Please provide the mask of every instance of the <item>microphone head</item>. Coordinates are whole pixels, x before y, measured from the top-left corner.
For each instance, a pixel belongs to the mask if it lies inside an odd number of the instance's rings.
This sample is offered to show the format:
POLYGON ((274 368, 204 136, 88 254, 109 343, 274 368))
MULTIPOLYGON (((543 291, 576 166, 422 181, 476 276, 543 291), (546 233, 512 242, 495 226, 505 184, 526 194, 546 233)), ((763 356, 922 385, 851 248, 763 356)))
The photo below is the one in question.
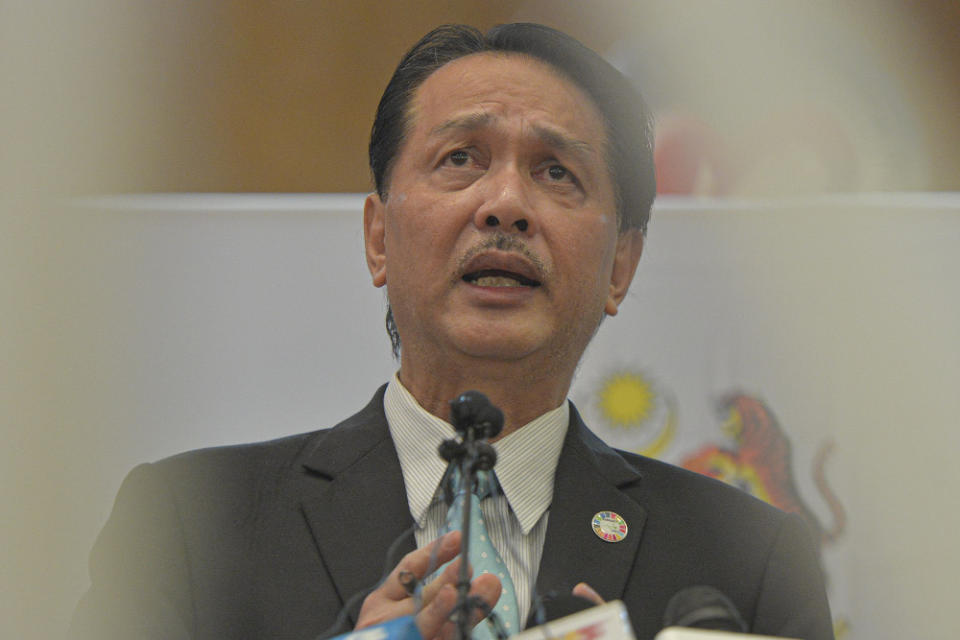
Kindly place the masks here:
POLYGON ((477 464, 476 468, 479 470, 490 470, 495 466, 497 458, 497 453, 493 446, 486 442, 479 442, 477 446, 477 464))
POLYGON ((706 585, 688 587, 680 590, 669 601, 665 609, 663 621, 664 627, 675 626, 747 633, 747 625, 732 602, 717 589, 706 585))
POLYGON ((478 413, 476 423, 479 430, 478 437, 487 439, 495 437, 502 431, 504 423, 504 414, 499 408, 488 402, 488 404, 478 413))
POLYGON ((476 421, 476 417, 483 407, 490 405, 489 399, 483 394, 477 391, 470 390, 460 394, 450 402, 451 412, 451 422, 457 431, 461 432, 472 426, 476 421))
POLYGON ((451 423, 458 432, 463 433, 472 428, 477 428, 476 438, 489 438, 494 437, 502 431, 504 419, 502 411, 491 403, 485 395, 477 391, 471 390, 461 394, 451 402, 451 423))

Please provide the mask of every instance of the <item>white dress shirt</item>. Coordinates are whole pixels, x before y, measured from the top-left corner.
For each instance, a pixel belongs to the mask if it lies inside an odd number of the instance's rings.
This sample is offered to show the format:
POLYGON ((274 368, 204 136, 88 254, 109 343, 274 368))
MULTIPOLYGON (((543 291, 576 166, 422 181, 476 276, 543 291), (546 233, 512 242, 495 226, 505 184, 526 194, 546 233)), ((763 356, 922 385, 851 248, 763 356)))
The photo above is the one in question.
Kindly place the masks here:
MULTIPOLYGON (((525 622, 529 612, 544 542, 557 462, 569 422, 569 405, 564 401, 560 406, 542 415, 493 444, 498 456, 494 470, 504 494, 483 500, 481 506, 491 542, 505 561, 516 590, 521 623, 525 622)), ((439 443, 456 435, 452 425, 424 410, 394 375, 384 395, 384 409, 401 466, 411 515, 416 524, 415 538, 419 548, 437 538, 444 523, 447 509, 440 484, 447 463, 437 453, 439 443)))

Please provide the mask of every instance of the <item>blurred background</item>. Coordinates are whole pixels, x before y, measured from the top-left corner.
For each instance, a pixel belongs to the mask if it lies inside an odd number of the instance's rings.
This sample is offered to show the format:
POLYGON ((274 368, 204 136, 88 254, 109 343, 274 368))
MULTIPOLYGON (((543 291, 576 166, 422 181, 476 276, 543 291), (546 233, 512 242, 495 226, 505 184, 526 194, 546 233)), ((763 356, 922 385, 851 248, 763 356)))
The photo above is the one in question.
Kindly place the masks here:
MULTIPOLYGON (((196 0, 159 2, 0 0, 0 505, 0 636, 12 638, 60 638, 86 581, 85 557, 123 475, 133 464, 187 448, 312 429, 344 416, 326 411, 311 391, 331 355, 328 335, 310 336, 315 322, 340 314, 354 344, 369 340, 377 373, 392 367, 380 328, 380 293, 366 287, 358 231, 359 198, 150 199, 140 193, 344 194, 370 190, 365 146, 377 100, 399 57, 420 35, 441 22, 464 22, 483 28, 502 22, 530 20, 561 28, 601 53, 637 83, 656 114, 659 199, 643 270, 666 277, 633 299, 643 327, 658 329, 643 300, 670 300, 674 276, 700 282, 716 261, 737 257, 727 279, 736 301, 761 306, 764 351, 744 346, 756 333, 738 333, 723 355, 768 364, 749 371, 738 362, 719 372, 735 383, 763 387, 764 375, 797 392, 766 391, 784 419, 821 413, 806 439, 795 433, 797 462, 806 468, 823 437, 838 438, 831 478, 848 511, 847 547, 834 552, 834 588, 850 637, 945 637, 951 625, 956 489, 960 301, 956 253, 960 219, 960 60, 960 5, 952 0, 654 2, 611 0, 569 4, 543 1, 433 2, 196 0), (298 306, 296 301, 329 285, 341 298, 298 306), (350 324, 353 303, 374 307, 371 316, 350 324), (343 237, 356 264, 339 272, 343 237), (706 257, 697 264, 668 262, 686 252, 706 257), (236 349, 262 340, 262 352, 236 349), (262 307, 279 307, 276 325, 262 307), (665 241, 656 249, 660 216, 665 241)), ((671 385, 669 358, 638 358, 671 385)), ((703 314, 695 299, 672 310, 686 318, 703 314)), ((578 392, 589 405, 597 366, 578 392)), ((364 398, 378 381, 348 380, 364 398)), ((622 345, 608 339, 591 350, 614 354, 622 345)), ((690 422, 707 422, 707 410, 692 409, 690 422)))
MULTIPOLYGON (((658 114, 665 155, 699 177, 699 191, 737 193, 957 189, 960 174, 958 106, 960 102, 960 5, 947 1, 670 2, 603 1, 566 4, 539 0, 434 3, 353 1, 278 2, 224 1, 112 2, 108 0, 27 2, 3 1, 5 181, 50 182, 60 189, 102 192, 161 191, 361 192, 369 188, 364 144, 379 94, 401 54, 425 31, 441 22, 464 22, 483 27, 506 21, 536 20, 566 30, 605 55, 636 81, 658 114)), ((665 187, 681 189, 682 177, 671 177, 665 187)))

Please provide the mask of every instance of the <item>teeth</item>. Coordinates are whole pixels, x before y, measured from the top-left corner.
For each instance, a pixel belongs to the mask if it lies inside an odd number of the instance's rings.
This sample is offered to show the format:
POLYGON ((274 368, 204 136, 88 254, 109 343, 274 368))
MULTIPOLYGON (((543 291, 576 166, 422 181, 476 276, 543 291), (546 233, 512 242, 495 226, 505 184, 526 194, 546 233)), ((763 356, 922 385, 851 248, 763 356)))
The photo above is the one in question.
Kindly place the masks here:
POLYGON ((518 281, 510 277, 498 276, 481 276, 474 281, 476 285, 484 287, 517 287, 522 286, 518 281))

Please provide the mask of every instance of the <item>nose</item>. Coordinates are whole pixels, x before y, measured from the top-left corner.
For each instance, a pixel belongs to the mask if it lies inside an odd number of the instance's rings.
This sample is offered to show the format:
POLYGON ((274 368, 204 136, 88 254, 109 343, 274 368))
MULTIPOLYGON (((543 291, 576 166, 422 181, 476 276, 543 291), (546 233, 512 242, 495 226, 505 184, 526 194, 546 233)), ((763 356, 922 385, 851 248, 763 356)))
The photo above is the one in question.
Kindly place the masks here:
POLYGON ((529 235, 536 233, 535 223, 535 215, 528 190, 528 186, 518 170, 512 166, 501 168, 497 173, 488 173, 484 178, 482 189, 482 201, 475 213, 474 222, 478 228, 491 230, 496 228, 505 232, 517 232, 529 235))

